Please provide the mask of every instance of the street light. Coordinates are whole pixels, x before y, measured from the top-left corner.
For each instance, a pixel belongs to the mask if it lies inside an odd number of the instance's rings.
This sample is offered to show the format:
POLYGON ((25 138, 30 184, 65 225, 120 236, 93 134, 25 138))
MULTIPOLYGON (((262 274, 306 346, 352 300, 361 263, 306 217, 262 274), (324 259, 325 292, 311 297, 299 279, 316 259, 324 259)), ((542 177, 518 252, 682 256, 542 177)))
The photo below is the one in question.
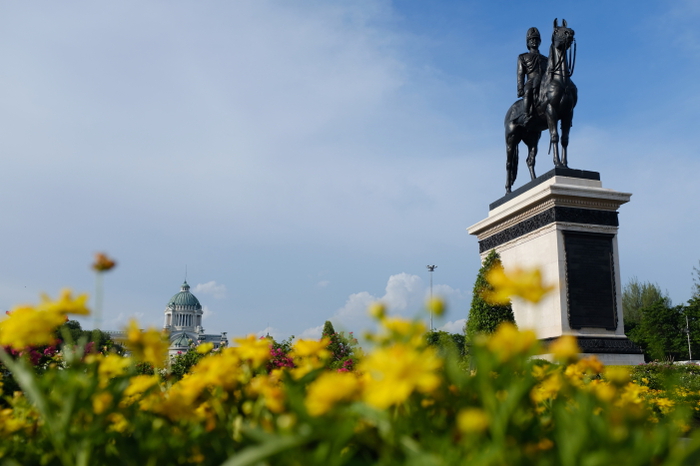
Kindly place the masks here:
MULTIPOLYGON (((426 266, 430 274, 430 299, 432 302, 433 294, 433 274, 432 274, 437 267, 437 265, 428 265, 426 266)), ((430 312, 430 331, 433 331, 433 314, 432 307, 431 305, 430 312)))
POLYGON ((688 347, 689 353, 689 360, 692 361, 692 355, 690 338, 690 334, 688 318, 687 313, 686 313, 685 317, 686 323, 686 327, 685 332, 687 336, 688 347))

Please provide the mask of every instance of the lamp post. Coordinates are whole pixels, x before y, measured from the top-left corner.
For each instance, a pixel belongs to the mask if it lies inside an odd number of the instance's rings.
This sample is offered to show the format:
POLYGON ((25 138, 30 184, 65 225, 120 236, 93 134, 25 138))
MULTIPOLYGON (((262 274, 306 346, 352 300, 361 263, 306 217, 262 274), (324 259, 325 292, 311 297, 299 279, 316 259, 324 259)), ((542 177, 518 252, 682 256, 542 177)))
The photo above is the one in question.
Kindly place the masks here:
POLYGON ((688 318, 687 313, 686 313, 685 317, 686 323, 686 327, 685 332, 687 336, 688 347, 689 353, 689 360, 692 361, 692 355, 690 338, 690 334, 688 318))
MULTIPOLYGON (((437 267, 437 265, 428 265, 426 266, 430 274, 430 299, 432 302, 433 294, 433 273, 434 271, 437 267)), ((433 312, 431 307, 430 312, 430 331, 433 331, 433 312)))

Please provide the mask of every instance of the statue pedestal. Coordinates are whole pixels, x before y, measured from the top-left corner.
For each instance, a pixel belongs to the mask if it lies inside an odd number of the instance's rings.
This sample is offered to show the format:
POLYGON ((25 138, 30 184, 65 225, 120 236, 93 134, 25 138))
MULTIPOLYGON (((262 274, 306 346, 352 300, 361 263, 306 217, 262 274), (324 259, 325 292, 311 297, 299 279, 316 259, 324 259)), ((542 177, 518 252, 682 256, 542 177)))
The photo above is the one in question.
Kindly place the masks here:
POLYGON ((541 270, 544 282, 557 284, 557 288, 536 305, 514 297, 513 309, 517 325, 521 328, 533 329, 541 340, 547 342, 566 334, 576 336, 583 352, 596 355, 604 364, 623 365, 636 365, 644 362, 641 352, 624 334, 617 238, 618 224, 618 207, 630 200, 631 194, 618 192, 603 187, 598 172, 556 168, 491 204, 488 217, 468 228, 469 233, 477 236, 482 260, 494 247, 498 252, 506 270, 516 267, 527 268, 537 267, 541 270))

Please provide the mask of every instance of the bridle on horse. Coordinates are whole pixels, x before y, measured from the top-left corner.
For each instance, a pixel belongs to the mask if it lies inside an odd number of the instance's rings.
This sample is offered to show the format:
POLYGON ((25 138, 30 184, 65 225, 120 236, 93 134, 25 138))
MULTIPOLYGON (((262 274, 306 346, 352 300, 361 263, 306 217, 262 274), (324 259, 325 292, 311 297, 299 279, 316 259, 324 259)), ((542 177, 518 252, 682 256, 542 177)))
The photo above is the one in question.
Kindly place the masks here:
MULTIPOLYGON (((566 50, 562 53, 560 55, 557 61, 550 72, 551 76, 558 75, 566 78, 570 78, 574 72, 576 57, 576 42, 575 38, 572 38, 571 43, 568 48, 568 58, 566 50), (566 60, 566 64, 568 69, 568 73, 564 73, 562 67, 564 60, 566 60)), ((548 151, 550 155, 554 143, 550 140, 548 151)), ((565 81, 564 88, 566 89, 570 83, 565 81)))
POLYGON ((575 38, 573 38, 568 51, 568 58, 566 52, 562 53, 550 72, 551 76, 556 74, 564 76, 561 70, 563 62, 566 58, 567 63, 566 63, 569 71, 566 76, 567 78, 572 76, 574 72, 575 63, 576 59, 576 42, 575 38))

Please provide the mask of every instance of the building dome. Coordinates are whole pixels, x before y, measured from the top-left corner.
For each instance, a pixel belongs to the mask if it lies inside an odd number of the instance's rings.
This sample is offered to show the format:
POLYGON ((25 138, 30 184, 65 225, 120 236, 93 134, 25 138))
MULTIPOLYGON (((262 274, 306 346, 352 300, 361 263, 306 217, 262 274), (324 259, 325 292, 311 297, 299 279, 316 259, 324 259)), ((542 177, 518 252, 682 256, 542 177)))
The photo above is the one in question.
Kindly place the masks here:
POLYGON ((203 309, 199 301, 189 290, 190 288, 186 281, 185 281, 181 287, 181 291, 173 296, 168 303, 167 308, 173 308, 199 310, 203 309))
POLYGON ((170 343, 169 354, 173 356, 188 350, 190 343, 198 344, 206 342, 212 342, 215 348, 228 345, 228 340, 225 331, 219 335, 211 334, 205 334, 202 326, 203 308, 199 301, 190 291, 190 287, 186 281, 181 285, 181 290, 170 299, 164 311, 164 329, 170 336, 170 343))
POLYGON ((193 340, 189 336, 188 334, 183 332, 184 333, 177 334, 171 341, 171 348, 177 349, 178 348, 188 348, 190 344, 193 340))

